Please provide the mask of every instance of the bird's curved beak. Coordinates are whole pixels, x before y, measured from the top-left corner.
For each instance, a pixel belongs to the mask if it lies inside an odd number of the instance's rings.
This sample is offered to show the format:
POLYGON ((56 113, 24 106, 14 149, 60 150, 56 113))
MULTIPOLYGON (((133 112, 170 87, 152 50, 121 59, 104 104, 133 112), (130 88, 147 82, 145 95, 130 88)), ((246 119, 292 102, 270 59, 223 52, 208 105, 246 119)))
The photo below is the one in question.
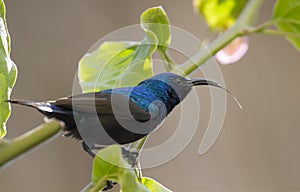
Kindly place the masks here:
POLYGON ((198 79, 194 79, 188 80, 188 84, 189 83, 193 86, 206 85, 218 87, 225 89, 222 87, 217 83, 213 81, 201 78, 196 78, 198 79))
POLYGON ((196 78, 198 79, 194 79, 188 80, 188 84, 190 84, 192 86, 206 85, 211 86, 217 87, 222 89, 227 93, 233 97, 233 98, 241 109, 242 107, 241 105, 235 96, 229 91, 217 83, 213 81, 201 78, 196 78))

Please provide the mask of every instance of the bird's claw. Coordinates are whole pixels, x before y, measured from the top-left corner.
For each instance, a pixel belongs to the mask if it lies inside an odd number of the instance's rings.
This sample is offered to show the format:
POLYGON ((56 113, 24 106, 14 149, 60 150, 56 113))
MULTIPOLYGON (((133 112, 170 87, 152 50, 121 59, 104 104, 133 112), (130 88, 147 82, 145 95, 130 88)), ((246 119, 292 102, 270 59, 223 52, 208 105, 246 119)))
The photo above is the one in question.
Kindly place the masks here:
POLYGON ((130 151, 124 148, 122 148, 123 159, 124 158, 133 168, 136 165, 139 154, 140 153, 136 152, 130 151))

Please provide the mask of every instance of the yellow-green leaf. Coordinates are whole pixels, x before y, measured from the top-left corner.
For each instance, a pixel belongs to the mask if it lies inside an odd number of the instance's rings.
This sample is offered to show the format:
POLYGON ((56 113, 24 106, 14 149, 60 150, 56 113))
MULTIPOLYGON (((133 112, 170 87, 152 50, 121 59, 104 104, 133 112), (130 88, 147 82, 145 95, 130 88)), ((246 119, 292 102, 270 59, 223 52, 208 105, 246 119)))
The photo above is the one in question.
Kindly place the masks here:
POLYGON ((169 20, 166 13, 162 7, 152 7, 154 8, 150 8, 143 12, 140 18, 141 27, 145 29, 143 30, 148 30, 153 32, 156 36, 158 40, 158 48, 162 50, 162 51, 166 51, 171 41, 170 29, 169 24, 169 20))
POLYGON ((299 51, 300 51, 300 35, 299 37, 300 31, 300 1, 298 0, 278 0, 275 5, 273 15, 273 19, 276 23, 277 28, 281 31, 286 33, 286 36, 290 43, 299 51))
POLYGON ((141 180, 141 183, 147 187, 150 192, 170 192, 172 191, 168 189, 153 179, 147 177, 143 177, 141 180))
POLYGON ((79 62, 79 78, 81 87, 83 92, 93 92, 107 89, 137 85, 141 81, 153 76, 153 69, 151 57, 154 52, 157 48, 157 39, 154 33, 147 30, 146 33, 146 37, 140 42, 125 41, 107 42, 103 43, 98 49, 91 53, 86 54, 79 62))
POLYGON ((196 12, 201 14, 204 18, 207 24, 212 31, 223 31, 230 27, 235 21, 245 6, 248 0, 194 0, 193 3, 194 8, 196 12))
POLYGON ((118 145, 113 145, 103 149, 99 151, 95 157, 93 162, 92 177, 93 186, 90 190, 98 191, 104 188, 107 180, 115 181, 119 183, 122 192, 171 192, 171 191, 151 178, 144 177, 139 180, 136 175, 134 170, 123 157, 121 147, 118 145))
POLYGON ((6 122, 9 117, 10 113, 10 106, 11 105, 6 102, 3 100, 7 100, 10 96, 11 91, 14 85, 17 75, 17 70, 16 66, 10 57, 10 37, 8 31, 8 29, 6 23, 5 14, 6 12, 5 5, 3 1, 4 0, 0 0, 0 55, 0 138, 2 138, 6 133, 6 122))
POLYGON ((170 62, 168 57, 166 51, 170 43, 171 38, 170 33, 169 20, 164 10, 160 7, 153 7, 143 12, 140 18, 141 26, 145 33, 145 38, 139 42, 126 41, 106 42, 99 46, 98 49, 83 56, 79 63, 79 74, 80 85, 83 92, 93 92, 108 89, 129 86, 134 86, 144 80, 153 76, 152 54, 158 49, 163 56, 165 56, 164 60, 170 62))
POLYGON ((103 149, 99 151, 94 159, 93 164, 92 177, 92 181, 94 186, 93 191, 97 191, 101 189, 105 186, 107 180, 117 181, 120 184, 122 192, 150 192, 143 184, 139 182, 133 169, 122 156, 122 151, 120 145, 113 145, 103 149))

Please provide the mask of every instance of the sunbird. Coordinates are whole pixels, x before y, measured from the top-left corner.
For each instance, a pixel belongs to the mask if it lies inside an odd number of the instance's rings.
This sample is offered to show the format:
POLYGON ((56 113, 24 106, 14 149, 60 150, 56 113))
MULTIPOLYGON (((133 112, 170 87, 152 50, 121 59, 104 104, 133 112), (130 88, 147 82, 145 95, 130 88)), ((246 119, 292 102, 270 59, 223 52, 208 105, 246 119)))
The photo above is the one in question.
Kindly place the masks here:
MULTIPOLYGON (((193 86, 207 85, 220 88, 232 95, 229 91, 224 88, 217 83, 210 80, 200 78, 194 79, 189 79, 173 73, 161 73, 145 80, 135 86, 110 89, 97 92, 84 93, 63 98, 52 101, 37 102, 16 100, 8 100, 7 102, 28 106, 36 109, 41 113, 48 118, 54 118, 63 122, 64 126, 64 136, 75 138, 81 141, 85 149, 91 154, 91 149, 95 149, 112 144, 127 144, 136 141, 149 134, 158 127, 167 116, 189 93, 193 86)), ((240 105, 236 98, 233 97, 240 107, 240 105)))

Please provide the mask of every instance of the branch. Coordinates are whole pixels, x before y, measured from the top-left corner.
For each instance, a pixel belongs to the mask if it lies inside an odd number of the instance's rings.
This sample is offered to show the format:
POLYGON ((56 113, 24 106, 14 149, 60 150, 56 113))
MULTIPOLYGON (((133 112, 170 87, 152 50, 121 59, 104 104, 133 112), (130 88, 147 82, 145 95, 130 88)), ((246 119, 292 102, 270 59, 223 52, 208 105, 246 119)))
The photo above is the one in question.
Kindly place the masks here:
POLYGON ((55 135, 59 135, 60 132, 62 128, 62 126, 59 122, 55 121, 51 121, 51 122, 43 124, 35 128, 16 138, 9 140, 5 140, 0 143, 0 168, 1 170, 4 166, 5 167, 11 163, 18 157, 19 157, 30 150, 39 145, 45 141, 51 138, 54 138, 55 135))

